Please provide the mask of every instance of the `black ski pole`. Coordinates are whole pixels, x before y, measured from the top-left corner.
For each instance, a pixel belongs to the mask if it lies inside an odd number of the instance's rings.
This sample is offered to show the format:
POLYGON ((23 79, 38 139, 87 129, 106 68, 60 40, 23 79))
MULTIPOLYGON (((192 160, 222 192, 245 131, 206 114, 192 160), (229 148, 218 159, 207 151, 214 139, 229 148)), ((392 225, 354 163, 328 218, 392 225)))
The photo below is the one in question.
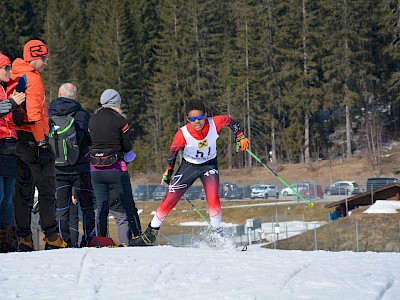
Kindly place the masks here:
POLYGON ((308 204, 311 208, 314 207, 315 204, 312 202, 306 199, 294 189, 283 179, 268 166, 268 165, 261 161, 261 159, 256 156, 253 152, 248 149, 246 151, 262 165, 266 168, 287 187, 296 195, 303 201, 308 204))

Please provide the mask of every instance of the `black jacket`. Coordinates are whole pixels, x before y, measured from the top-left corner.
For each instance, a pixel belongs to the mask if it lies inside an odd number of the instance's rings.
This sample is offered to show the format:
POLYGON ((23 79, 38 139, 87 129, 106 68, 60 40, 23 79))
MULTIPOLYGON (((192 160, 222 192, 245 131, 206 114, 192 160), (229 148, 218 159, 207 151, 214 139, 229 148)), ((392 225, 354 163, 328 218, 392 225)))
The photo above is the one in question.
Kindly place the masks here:
POLYGON ((60 116, 65 116, 72 113, 75 120, 75 129, 77 133, 77 137, 80 151, 80 155, 76 164, 71 166, 57 167, 55 169, 55 174, 75 174, 85 172, 90 170, 90 166, 89 147, 91 144, 91 140, 88 128, 90 118, 90 114, 85 110, 84 110, 79 102, 72 99, 61 97, 58 98, 54 99, 51 102, 49 110, 49 116, 50 118, 55 115, 60 116))
POLYGON ((112 149, 121 151, 125 153, 131 151, 132 146, 130 138, 130 129, 127 120, 119 113, 111 108, 103 107, 96 111, 91 117, 89 124, 89 128, 92 141, 93 148, 98 149, 112 149))

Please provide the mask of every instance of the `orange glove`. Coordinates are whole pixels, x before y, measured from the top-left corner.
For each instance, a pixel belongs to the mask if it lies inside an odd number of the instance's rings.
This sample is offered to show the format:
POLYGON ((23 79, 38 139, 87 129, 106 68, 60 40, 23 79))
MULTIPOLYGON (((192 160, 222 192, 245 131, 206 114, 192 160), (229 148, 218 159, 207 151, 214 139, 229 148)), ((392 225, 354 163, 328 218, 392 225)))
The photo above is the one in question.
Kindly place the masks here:
POLYGON ((173 171, 174 170, 167 167, 166 171, 163 174, 162 179, 165 183, 169 185, 169 183, 170 183, 173 171))
POLYGON ((242 151, 246 151, 249 147, 249 143, 250 143, 248 138, 242 133, 240 133, 236 138, 236 142, 239 146, 242 151))

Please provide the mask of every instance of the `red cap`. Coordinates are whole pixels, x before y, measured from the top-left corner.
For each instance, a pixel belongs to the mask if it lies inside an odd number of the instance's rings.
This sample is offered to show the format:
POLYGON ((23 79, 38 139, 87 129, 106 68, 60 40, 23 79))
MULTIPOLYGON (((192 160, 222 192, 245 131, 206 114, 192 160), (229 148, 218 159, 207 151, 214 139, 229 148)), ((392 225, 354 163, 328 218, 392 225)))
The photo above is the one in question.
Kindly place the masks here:
POLYGON ((10 61, 9 57, 8 57, 0 52, 0 67, 8 65, 11 65, 11 61, 10 61))
POLYGON ((28 62, 33 61, 39 59, 44 56, 50 56, 50 53, 47 46, 41 41, 39 40, 31 40, 26 43, 24 47, 23 56, 24 60, 28 62))

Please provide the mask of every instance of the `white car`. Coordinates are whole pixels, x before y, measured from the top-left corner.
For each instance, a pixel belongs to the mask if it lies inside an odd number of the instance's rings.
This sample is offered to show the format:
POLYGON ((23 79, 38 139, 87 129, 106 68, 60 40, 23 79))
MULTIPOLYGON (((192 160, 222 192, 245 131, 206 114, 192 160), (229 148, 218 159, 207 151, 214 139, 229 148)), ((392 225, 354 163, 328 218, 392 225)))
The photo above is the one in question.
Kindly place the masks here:
MULTIPOLYGON (((304 182, 302 183, 295 183, 291 185, 291 188, 299 193, 304 189, 308 188, 309 184, 309 183, 304 182)), ((294 195, 293 194, 293 191, 289 188, 285 188, 281 190, 281 195, 285 197, 294 195)))
POLYGON ((252 186, 250 198, 252 199, 259 198, 268 199, 268 197, 275 197, 277 200, 279 197, 279 192, 278 188, 274 185, 264 185, 260 184, 253 187, 252 186))

